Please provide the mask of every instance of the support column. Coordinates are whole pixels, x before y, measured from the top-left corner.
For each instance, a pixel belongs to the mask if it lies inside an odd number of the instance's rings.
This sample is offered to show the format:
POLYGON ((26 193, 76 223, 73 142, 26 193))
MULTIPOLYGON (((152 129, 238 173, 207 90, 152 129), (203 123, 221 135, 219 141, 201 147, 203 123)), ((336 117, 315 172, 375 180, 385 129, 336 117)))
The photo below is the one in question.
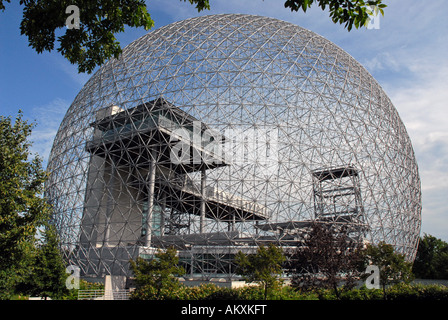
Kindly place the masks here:
POLYGON ((160 236, 163 236, 165 233, 165 220, 166 202, 166 194, 162 194, 161 205, 161 209, 160 226, 160 236))
POLYGON ((148 189, 148 212, 146 224, 146 230, 147 228, 145 239, 145 244, 148 248, 149 247, 151 246, 152 222, 152 217, 154 205, 154 194, 155 182, 156 164, 155 159, 151 159, 149 174, 148 189))
POLYGON ((205 165, 201 170, 201 197, 200 216, 200 233, 203 233, 204 231, 205 212, 206 208, 205 192, 206 180, 206 172, 205 165))
POLYGON ((105 222, 104 236, 102 244, 106 246, 110 244, 111 240, 110 238, 111 220, 115 206, 114 198, 115 188, 115 175, 117 169, 112 161, 105 161, 105 167, 109 167, 109 178, 106 184, 105 189, 105 193, 107 197, 106 203, 105 222))

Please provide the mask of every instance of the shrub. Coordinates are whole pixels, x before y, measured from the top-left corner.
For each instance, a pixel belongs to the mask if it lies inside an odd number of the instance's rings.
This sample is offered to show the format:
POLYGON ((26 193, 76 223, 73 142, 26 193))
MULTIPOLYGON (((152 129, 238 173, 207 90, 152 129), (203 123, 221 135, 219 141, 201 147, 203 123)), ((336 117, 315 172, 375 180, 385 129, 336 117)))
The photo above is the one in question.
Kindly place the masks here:
POLYGON ((254 286, 250 285, 252 286, 247 286, 241 287, 234 290, 238 290, 240 292, 240 296, 242 300, 263 300, 264 298, 264 290, 265 289, 260 286, 254 286))
MULTIPOLYGON (((144 300, 263 300, 265 292, 263 286, 247 286, 239 288, 235 288, 219 287, 214 284, 201 284, 200 286, 188 287, 183 285, 171 290, 163 289, 158 292, 155 287, 147 286, 139 288, 132 293, 131 299, 144 300)), ((364 286, 355 289, 347 290, 341 290, 338 298, 332 289, 319 289, 312 292, 301 292, 290 286, 283 286, 271 291, 268 296, 268 300, 357 300, 355 301, 364 300, 368 301, 375 300, 384 300, 383 289, 368 289, 364 286)), ((448 288, 443 286, 435 285, 408 284, 400 283, 387 288, 387 299, 392 300, 448 300, 448 288)))
POLYGON ((201 284, 200 286, 196 286, 192 287, 183 286, 183 288, 185 296, 184 300, 204 300, 213 295, 217 293, 220 289, 221 288, 214 284, 201 284))
POLYGON ((400 283, 391 287, 387 291, 387 295, 388 299, 393 300, 424 300, 428 301, 441 300, 448 300, 448 288, 444 286, 435 285, 409 284, 400 283))
POLYGON ((383 291, 380 289, 368 289, 365 285, 360 288, 350 290, 342 292, 340 298, 342 300, 383 300, 383 291))
POLYGON ((313 292, 307 292, 305 293, 300 291, 293 287, 289 286, 284 286, 279 290, 277 290, 273 292, 270 298, 272 300, 317 300, 318 298, 317 294, 313 292))
POLYGON ((205 300, 241 300, 241 295, 239 290, 225 287, 223 287, 211 293, 207 296, 206 295, 205 300))
MULTIPOLYGON (((400 283, 386 288, 386 299, 398 301, 403 300, 418 300, 427 301, 448 300, 448 288, 443 286, 400 283)), ((385 298, 382 289, 367 289, 364 285, 363 287, 342 292, 339 298, 341 300, 384 300, 385 298)), ((319 300, 338 300, 334 293, 328 290, 319 290, 318 295, 319 300)))
POLYGON ((282 249, 270 243, 267 247, 263 246, 259 246, 256 253, 247 255, 239 251, 235 257, 235 261, 237 265, 236 274, 241 275, 246 282, 250 283, 255 282, 260 284, 264 289, 263 299, 267 299, 271 290, 276 290, 276 287, 281 286, 282 282, 279 278, 282 271, 282 263, 286 260, 282 249))

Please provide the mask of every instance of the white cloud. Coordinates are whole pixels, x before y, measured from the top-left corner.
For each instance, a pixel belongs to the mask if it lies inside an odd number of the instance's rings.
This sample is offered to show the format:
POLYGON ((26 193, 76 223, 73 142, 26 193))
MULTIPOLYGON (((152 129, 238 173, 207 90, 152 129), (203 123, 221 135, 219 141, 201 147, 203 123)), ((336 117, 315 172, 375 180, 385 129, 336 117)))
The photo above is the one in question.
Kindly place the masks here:
POLYGON ((412 142, 419 167, 419 171, 422 185, 422 231, 448 241, 448 205, 446 201, 448 193, 448 77, 448 63, 446 59, 446 53, 448 49, 448 20, 441 18, 446 7, 446 1, 433 0, 421 6, 413 2, 398 0, 389 4, 381 21, 381 30, 365 31, 365 37, 358 38, 356 32, 352 42, 344 38, 343 49, 347 50, 365 66, 379 82, 388 94, 399 113, 406 127, 412 142))
POLYGON ((362 63, 364 67, 373 73, 380 71, 385 71, 385 70, 389 71, 398 72, 407 66, 397 61, 396 57, 389 52, 382 51, 372 58, 368 60, 364 60, 362 63))
POLYGON ((409 64, 409 70, 412 70, 415 78, 412 82, 402 87, 398 85, 388 85, 391 98, 406 126, 412 141, 418 163, 422 186, 423 220, 422 231, 444 239, 448 239, 448 213, 446 201, 448 193, 448 127, 447 123, 448 115, 448 81, 446 77, 448 73, 448 64, 442 58, 429 63, 414 62, 409 64))
POLYGON ((54 139, 58 130, 60 124, 70 104, 68 101, 58 98, 56 98, 46 105, 35 107, 32 110, 33 121, 37 124, 36 125, 32 132, 30 139, 33 143, 31 150, 32 153, 37 153, 44 161, 44 167, 46 167, 46 163, 50 154, 54 139))

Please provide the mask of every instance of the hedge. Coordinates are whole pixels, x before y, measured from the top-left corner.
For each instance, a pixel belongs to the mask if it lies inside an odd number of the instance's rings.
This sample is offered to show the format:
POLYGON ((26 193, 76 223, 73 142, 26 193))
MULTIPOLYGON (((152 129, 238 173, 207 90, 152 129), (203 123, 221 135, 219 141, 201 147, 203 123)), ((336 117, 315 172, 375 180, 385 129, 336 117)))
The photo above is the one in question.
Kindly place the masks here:
MULTIPOLYGON (((131 295, 131 299, 136 300, 264 300, 264 290, 259 286, 247 286, 239 288, 234 288, 220 287, 214 284, 202 284, 199 286, 190 287, 181 285, 177 288, 166 290, 161 290, 158 295, 154 287, 145 287, 135 290, 131 295)), ((301 293, 288 286, 283 286, 285 287, 270 291, 268 297, 269 300, 302 300, 317 299, 317 295, 301 293)))
MULTIPOLYGON (((264 300, 264 290, 259 286, 247 286, 239 288, 234 288, 220 287, 214 284, 201 284, 200 286, 188 287, 183 285, 169 290, 161 290, 158 294, 154 288, 150 287, 139 288, 131 294, 131 299, 138 300, 264 300)), ((386 300, 448 300, 448 287, 437 285, 407 284, 397 284, 386 289, 386 300)), ((333 291, 324 289, 313 292, 300 292, 289 286, 282 286, 284 287, 269 291, 268 300, 338 300, 333 291)), ((340 294, 339 300, 383 300, 385 299, 382 289, 368 289, 364 286, 360 288, 343 291, 340 294)))
MULTIPOLYGON (((395 301, 406 300, 437 301, 444 300, 448 300, 448 287, 439 285, 433 285, 411 284, 400 283, 389 287, 386 290, 386 296, 382 289, 368 289, 364 286, 360 288, 341 292, 339 299, 342 300, 365 300, 369 301, 374 300, 391 300, 395 301)), ((317 297, 321 300, 337 300, 337 299, 333 292, 329 290, 320 290, 317 297)))

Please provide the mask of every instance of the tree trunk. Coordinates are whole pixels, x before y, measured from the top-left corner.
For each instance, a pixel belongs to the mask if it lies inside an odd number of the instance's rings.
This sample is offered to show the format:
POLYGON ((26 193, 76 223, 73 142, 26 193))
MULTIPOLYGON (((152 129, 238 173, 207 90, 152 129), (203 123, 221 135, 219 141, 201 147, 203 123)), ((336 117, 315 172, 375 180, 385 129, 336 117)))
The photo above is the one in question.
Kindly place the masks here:
POLYGON ((339 300, 340 296, 339 291, 337 287, 337 283, 334 283, 333 285, 333 289, 338 300, 339 300))

